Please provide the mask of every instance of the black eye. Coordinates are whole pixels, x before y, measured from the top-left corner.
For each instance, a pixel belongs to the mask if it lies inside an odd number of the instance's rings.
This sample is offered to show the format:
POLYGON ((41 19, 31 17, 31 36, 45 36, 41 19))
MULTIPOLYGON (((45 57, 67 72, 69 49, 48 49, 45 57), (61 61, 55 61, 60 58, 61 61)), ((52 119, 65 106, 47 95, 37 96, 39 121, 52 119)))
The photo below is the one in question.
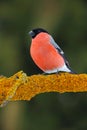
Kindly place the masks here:
POLYGON ((38 33, 42 32, 40 31, 42 30, 38 30, 38 33))

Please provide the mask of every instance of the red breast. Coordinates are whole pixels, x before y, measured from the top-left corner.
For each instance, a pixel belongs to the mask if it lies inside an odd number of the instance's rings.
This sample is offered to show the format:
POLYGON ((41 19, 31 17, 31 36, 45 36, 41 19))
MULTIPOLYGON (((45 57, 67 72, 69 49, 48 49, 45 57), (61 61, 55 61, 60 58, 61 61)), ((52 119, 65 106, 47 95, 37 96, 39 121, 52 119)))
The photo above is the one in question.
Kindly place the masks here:
POLYGON ((57 68, 61 68, 64 64, 64 60, 62 56, 58 53, 57 49, 50 43, 50 35, 47 34, 42 32, 43 33, 38 34, 33 40, 32 38, 32 41, 30 49, 30 53, 32 58, 38 67, 44 71, 48 70, 52 70, 57 68))

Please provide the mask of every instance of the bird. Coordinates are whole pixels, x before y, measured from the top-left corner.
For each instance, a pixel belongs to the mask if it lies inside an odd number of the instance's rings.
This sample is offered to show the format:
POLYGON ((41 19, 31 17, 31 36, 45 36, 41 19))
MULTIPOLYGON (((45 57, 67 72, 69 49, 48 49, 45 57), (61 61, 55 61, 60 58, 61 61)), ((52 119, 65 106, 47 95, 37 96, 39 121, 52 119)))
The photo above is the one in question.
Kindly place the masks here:
POLYGON ((64 52, 60 47, 55 41, 51 35, 50 36, 49 32, 42 28, 34 28, 36 29, 31 29, 33 30, 29 31, 29 35, 31 36, 31 38, 30 53, 31 57, 36 65, 45 73, 47 74, 56 73, 63 72, 74 73, 71 68, 68 61, 67 60, 65 56, 64 52))

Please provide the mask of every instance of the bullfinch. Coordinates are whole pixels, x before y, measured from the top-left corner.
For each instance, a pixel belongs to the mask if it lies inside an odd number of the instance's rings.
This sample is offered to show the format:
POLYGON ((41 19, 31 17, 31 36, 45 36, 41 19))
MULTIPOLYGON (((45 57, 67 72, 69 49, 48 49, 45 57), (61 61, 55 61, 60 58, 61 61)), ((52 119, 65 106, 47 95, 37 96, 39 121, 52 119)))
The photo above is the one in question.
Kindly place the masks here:
POLYGON ((74 73, 71 69, 67 60, 66 59, 63 51, 59 46, 54 40, 52 36, 45 30, 41 28, 36 28, 29 32, 29 36, 30 35, 32 39, 30 49, 30 54, 33 60, 38 67, 45 73, 51 74, 52 73, 65 72, 74 73))

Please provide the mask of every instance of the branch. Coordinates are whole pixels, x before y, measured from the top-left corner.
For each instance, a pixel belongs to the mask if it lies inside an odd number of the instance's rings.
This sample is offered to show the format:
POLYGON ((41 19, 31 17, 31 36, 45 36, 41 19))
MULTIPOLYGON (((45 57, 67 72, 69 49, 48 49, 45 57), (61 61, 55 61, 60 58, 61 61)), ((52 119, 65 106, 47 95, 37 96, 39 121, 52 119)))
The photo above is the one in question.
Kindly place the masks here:
POLYGON ((0 76, 0 103, 1 107, 7 104, 8 101, 23 100, 30 100, 30 99, 38 94, 46 92, 58 92, 62 93, 67 92, 86 92, 87 90, 87 74, 77 74, 63 73, 47 75, 40 75, 42 74, 37 75, 27 76, 22 70, 14 75, 8 78, 0 76))

